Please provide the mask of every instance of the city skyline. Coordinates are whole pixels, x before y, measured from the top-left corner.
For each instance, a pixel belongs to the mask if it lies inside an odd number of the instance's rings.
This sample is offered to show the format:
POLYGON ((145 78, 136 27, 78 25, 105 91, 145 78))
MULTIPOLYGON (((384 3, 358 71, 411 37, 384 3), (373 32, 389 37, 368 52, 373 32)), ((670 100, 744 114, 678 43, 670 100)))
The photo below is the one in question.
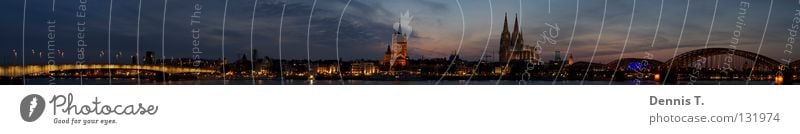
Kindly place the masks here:
MULTIPOLYGON (((603 1, 581 1, 576 31, 572 45, 569 45, 577 1, 493 1, 492 19, 485 20, 489 17, 488 1, 426 1, 362 1, 356 0, 351 2, 342 19, 339 47, 340 57, 345 60, 355 60, 359 59, 380 60, 393 31, 393 25, 402 12, 408 11, 414 19, 409 23, 415 28, 409 39, 409 59, 445 58, 456 50, 464 60, 477 61, 486 46, 487 60, 496 62, 504 14, 519 14, 521 25, 527 44, 533 44, 540 39, 539 32, 548 28, 545 23, 558 25, 560 29, 557 44, 543 46, 541 55, 544 60, 552 60, 555 51, 561 51, 563 56, 574 53, 575 61, 589 61, 595 45, 599 45, 593 62, 604 63, 617 59, 624 43, 629 21, 633 24, 624 57, 642 57, 646 51, 653 54, 655 59, 663 61, 672 57, 676 47, 678 54, 691 50, 703 48, 707 39, 710 47, 727 47, 726 42, 736 25, 737 2, 720 0, 711 37, 707 37, 715 0, 691 1, 681 46, 676 46, 686 5, 685 1, 667 1, 664 6, 663 17, 654 47, 650 47, 654 35, 660 0, 638 0, 636 14, 631 21, 632 0, 609 2, 602 36, 598 35, 603 17, 603 1), (458 5, 464 10, 464 43, 459 51, 462 24, 458 5), (491 22, 491 34, 487 33, 491 22), (567 46, 571 47, 570 52, 566 51, 567 46)), ((335 32, 341 12, 347 1, 320 1, 314 6, 313 1, 292 1, 287 3, 282 36, 283 59, 336 59, 335 32), (308 29, 311 6, 315 11, 308 29)), ((12 50, 16 50, 21 55, 33 49, 41 52, 46 49, 47 21, 55 14, 56 40, 58 50, 64 50, 64 58, 56 58, 58 63, 73 63, 76 55, 69 50, 75 48, 75 18, 73 14, 77 10, 78 1, 56 1, 55 12, 41 7, 49 7, 51 3, 28 1, 26 20, 26 50, 21 49, 22 6, 3 8, 10 15, 0 22, 5 30, 2 34, 4 55, 12 56, 12 50)), ((181 58, 192 57, 192 45, 190 20, 194 1, 170 1, 164 14, 162 1, 143 1, 142 6, 139 42, 139 55, 143 56, 145 51, 155 51, 157 56, 181 58), (166 14, 164 51, 168 54, 161 53, 161 15, 166 14)), ((117 1, 114 6, 111 22, 111 51, 106 50, 108 46, 108 2, 88 2, 87 56, 90 63, 106 63, 108 59, 96 57, 102 49, 106 56, 115 55, 122 51, 123 58, 111 58, 115 63, 127 61, 136 51, 137 1, 117 1)), ((250 24, 254 1, 231 1, 228 6, 225 35, 225 58, 234 59, 240 54, 250 55, 250 24)), ((278 59, 278 31, 283 3, 278 1, 260 0, 255 11, 253 48, 261 51, 260 55, 278 59)), ((202 59, 218 59, 222 57, 221 27, 224 4, 219 1, 200 1, 203 6, 200 22, 202 59)), ((782 58, 787 32, 794 10, 786 5, 787 1, 775 1, 762 49, 760 53, 775 59, 782 58)), ((751 1, 746 18, 746 26, 742 31, 742 42, 737 47, 742 50, 757 51, 769 4, 769 1, 751 1)), ((29 54, 26 62, 33 64, 46 62, 45 58, 38 58, 38 54, 29 54)), ((21 1, 12 1, 10 5, 22 5, 21 1)), ((795 53, 788 58, 796 59, 795 53)))

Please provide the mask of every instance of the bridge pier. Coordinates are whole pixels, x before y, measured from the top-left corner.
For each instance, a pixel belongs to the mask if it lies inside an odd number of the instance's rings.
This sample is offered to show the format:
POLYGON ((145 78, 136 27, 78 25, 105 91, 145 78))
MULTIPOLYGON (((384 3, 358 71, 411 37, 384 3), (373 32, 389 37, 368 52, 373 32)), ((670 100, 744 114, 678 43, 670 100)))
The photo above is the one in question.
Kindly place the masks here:
POLYGON ((659 74, 658 74, 660 77, 661 80, 663 80, 658 82, 662 82, 665 84, 677 85, 680 84, 679 81, 678 75, 675 74, 677 74, 676 70, 669 71, 665 70, 659 71, 659 74), (670 73, 667 73, 668 72, 670 73))
MULTIPOLYGON (((779 82, 777 79, 775 82, 776 85, 793 85, 795 80, 794 81, 794 77, 796 72, 794 69, 785 69, 781 71, 782 75, 779 82)), ((778 77, 777 75, 776 77, 778 77)))
POLYGON ((611 76, 615 76, 611 79, 614 81, 624 81, 626 80, 625 73, 622 71, 616 71, 616 73, 612 73, 611 76))

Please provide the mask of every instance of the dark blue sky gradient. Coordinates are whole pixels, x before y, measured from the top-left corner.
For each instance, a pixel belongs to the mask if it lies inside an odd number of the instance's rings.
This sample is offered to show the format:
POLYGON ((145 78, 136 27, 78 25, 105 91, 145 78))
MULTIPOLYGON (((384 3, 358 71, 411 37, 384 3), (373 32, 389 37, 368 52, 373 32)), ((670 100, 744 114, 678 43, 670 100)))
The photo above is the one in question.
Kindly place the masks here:
MULTIPOLYGON (((409 46, 411 59, 443 57, 457 50, 463 33, 462 56, 468 60, 477 60, 484 49, 488 36, 490 40, 487 53, 493 56, 489 59, 495 62, 504 13, 508 13, 511 22, 519 12, 527 44, 533 44, 540 39, 539 33, 546 29, 545 23, 556 24, 560 27, 558 44, 543 46, 543 56, 548 60, 553 58, 553 51, 566 51, 575 23, 576 0, 494 0, 490 11, 489 0, 353 0, 344 15, 340 29, 339 54, 344 60, 381 58, 393 30, 392 26, 402 12, 409 11, 414 18, 410 24, 414 29, 409 46), (466 29, 462 30, 462 23, 466 29)), ((279 57, 277 52, 282 51, 285 59, 305 59, 309 50, 312 59, 336 59, 336 32, 340 14, 348 0, 319 0, 310 24, 308 22, 313 0, 293 0, 286 2, 271 0, 259 0, 255 17, 253 46, 259 50, 259 56, 279 57), (283 4, 287 4, 283 22, 283 49, 278 50, 278 32, 283 4), (310 25, 310 48, 306 47, 307 29, 310 25)), ((637 0, 634 6, 632 0, 609 0, 603 33, 596 56, 596 62, 607 62, 618 58, 625 39, 632 8, 637 7, 628 44, 626 48, 625 57, 642 57, 646 51, 655 54, 656 59, 663 61, 672 57, 679 37, 687 2, 683 0, 666 0, 663 11, 661 26, 654 47, 650 47, 655 32, 661 0, 637 0)), ((194 2, 202 4, 200 49, 204 52, 201 58, 214 59, 222 58, 222 25, 224 0, 169 0, 166 12, 165 54, 161 53, 163 0, 142 0, 140 44, 139 49, 141 56, 146 51, 155 51, 158 57, 188 57, 192 54, 190 18, 194 2)), ((45 52, 47 40, 47 20, 54 18, 57 22, 56 48, 67 51, 64 57, 55 60, 60 63, 73 63, 76 58, 76 11, 80 0, 55 0, 55 12, 50 12, 51 0, 27 0, 26 50, 22 50, 23 0, 9 0, 0 5, 3 17, 0 21, 0 56, 7 57, 0 64, 8 64, 15 61, 10 50, 15 49, 26 56, 26 63, 43 63, 47 60, 31 53, 31 49, 45 52)), ((113 4, 111 43, 112 53, 122 52, 124 56, 118 60, 114 58, 113 63, 130 63, 129 56, 136 53, 137 8, 139 0, 115 0, 113 4)), ((250 21, 254 0, 230 0, 225 32, 225 56, 231 58, 241 54, 250 54, 250 21)), ((588 61, 600 31, 604 5, 603 0, 581 0, 575 35, 571 48, 577 60, 588 61)), ((787 33, 800 6, 796 0, 775 0, 761 53, 775 59, 783 59, 787 33)), ((677 54, 704 47, 714 9, 714 0, 691 0, 682 41, 677 54)), ((99 57, 99 50, 107 51, 109 6, 109 0, 88 2, 88 60, 92 63, 106 63, 108 59, 99 57)), ((740 49, 756 52, 765 25, 769 4, 769 0, 750 0, 751 6, 747 12, 740 49)), ((715 22, 708 47, 727 47, 736 23, 739 1, 720 0, 715 22)), ((792 54, 789 58, 796 59, 798 54, 792 54)))

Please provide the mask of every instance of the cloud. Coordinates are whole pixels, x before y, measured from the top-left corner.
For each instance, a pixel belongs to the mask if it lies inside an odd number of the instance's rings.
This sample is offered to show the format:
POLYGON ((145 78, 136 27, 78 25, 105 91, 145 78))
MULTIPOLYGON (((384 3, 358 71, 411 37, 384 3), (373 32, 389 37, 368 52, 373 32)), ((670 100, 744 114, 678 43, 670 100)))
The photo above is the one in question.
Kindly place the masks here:
MULTIPOLYGON (((138 40, 140 51, 156 51, 160 56, 162 36, 167 57, 188 57, 191 53, 191 28, 201 28, 201 48, 204 52, 203 58, 216 59, 222 57, 222 33, 225 33, 225 57, 234 57, 240 54, 249 54, 251 42, 251 24, 253 33, 252 46, 261 52, 260 56, 278 57, 279 51, 286 59, 303 59, 309 56, 313 59, 334 59, 338 56, 344 59, 380 59, 399 16, 406 11, 415 18, 407 24, 413 27, 409 47, 412 58, 444 57, 459 47, 463 31, 462 58, 478 60, 489 38, 488 55, 496 55, 502 26, 503 13, 516 13, 522 8, 522 26, 527 44, 532 44, 540 38, 538 34, 545 29, 544 23, 557 23, 561 29, 557 45, 544 46, 544 59, 552 59, 553 50, 565 52, 570 39, 574 38, 570 47, 576 59, 586 60, 590 58, 602 26, 603 34, 600 38, 596 61, 602 62, 614 60, 622 51, 633 5, 636 9, 629 39, 624 55, 636 57, 647 51, 656 54, 659 60, 669 59, 675 51, 679 40, 678 54, 691 50, 705 47, 705 41, 709 40, 709 47, 727 47, 732 32, 736 27, 738 1, 720 1, 717 15, 713 16, 714 1, 691 1, 686 22, 683 26, 683 19, 686 9, 686 1, 669 1, 665 2, 659 31, 654 30, 658 21, 660 0, 638 0, 635 6, 631 0, 609 0, 604 26, 599 23, 603 20, 603 1, 580 1, 578 21, 574 20, 576 0, 552 1, 552 13, 547 13, 547 4, 538 1, 496 0, 492 2, 494 14, 489 14, 488 1, 472 0, 460 0, 466 18, 461 18, 456 1, 410 0, 352 0, 342 16, 342 11, 349 0, 319 0, 314 8, 314 15, 308 23, 314 0, 258 0, 254 23, 251 22, 254 0, 239 1, 229 0, 227 14, 223 14, 225 0, 170 0, 167 7, 164 34, 161 25, 164 9, 163 1, 142 1, 141 23, 137 23, 138 1, 114 1, 110 35, 112 51, 122 51, 126 54, 135 53, 138 40), (195 1, 203 5, 201 23, 193 26, 189 25, 195 1), (716 18, 709 38, 708 34, 712 18, 716 18), (225 31, 221 28, 225 18, 225 31), (686 28, 681 34, 681 26, 686 28)), ((796 6, 786 1, 775 1, 769 25, 765 25, 769 1, 751 1, 752 6, 748 13, 740 49, 754 52, 758 50, 762 34, 767 26, 761 53, 774 58, 783 56, 782 51, 796 6)), ((26 13, 26 49, 44 50, 46 46, 40 43, 47 35, 45 20, 53 18, 58 20, 58 49, 74 50, 75 20, 74 13, 78 7, 76 1, 57 1, 56 12, 50 12, 47 8, 51 3, 47 1, 29 1, 26 13)), ((0 39, 5 44, 0 46, 0 56, 10 56, 10 49, 21 50, 22 1, 10 1, 0 7, 6 16, 0 22, 0 39)), ((89 20, 88 37, 88 51, 94 55, 100 51, 108 49, 108 1, 91 1, 88 5, 89 20)), ((76 56, 73 51, 58 62, 71 62, 76 56)), ((104 63, 107 59, 91 56, 92 63, 104 63)), ((28 58, 32 63, 45 61, 28 58)), ((126 62, 126 58, 115 62, 126 62)))

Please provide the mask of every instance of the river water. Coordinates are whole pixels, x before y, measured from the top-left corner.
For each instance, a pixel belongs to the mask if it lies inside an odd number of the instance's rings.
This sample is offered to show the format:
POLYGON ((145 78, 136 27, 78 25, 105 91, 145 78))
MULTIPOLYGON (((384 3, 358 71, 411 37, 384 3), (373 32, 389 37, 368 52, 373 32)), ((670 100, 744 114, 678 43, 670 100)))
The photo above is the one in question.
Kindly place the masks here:
MULTIPOLYGON (((433 80, 415 81, 383 81, 361 80, 314 80, 313 82, 306 80, 287 80, 282 83, 280 80, 255 80, 255 84, 252 80, 199 80, 177 81, 167 81, 169 82, 160 81, 142 80, 141 85, 250 85, 254 84, 259 85, 279 85, 283 84, 288 85, 338 85, 342 84, 347 85, 434 85, 437 81, 433 80)), ((467 80, 444 80, 439 82, 440 85, 493 85, 497 84, 504 85, 552 85, 554 81, 548 80, 519 81, 515 80, 501 80, 499 83, 495 80, 473 80, 468 82, 467 80)), ((107 79, 57 79, 51 82, 57 85, 119 85, 138 85, 140 81, 133 79, 114 79, 110 81, 107 79)), ((610 81, 578 81, 568 80, 566 81, 559 81, 554 84, 561 85, 608 85, 610 81)), ((700 85, 743 85, 746 81, 697 81, 693 84, 700 85)), ((51 83, 48 79, 28 79, 26 84, 33 85, 47 85, 51 83)), ((609 84, 618 85, 636 85, 636 81, 631 80, 627 81, 613 81, 609 84)), ((750 84, 755 85, 771 85, 773 81, 751 81, 750 84)), ((637 84, 644 85, 657 85, 662 83, 651 81, 643 81, 637 84)), ((681 82, 681 84, 688 84, 688 82, 681 82)))

